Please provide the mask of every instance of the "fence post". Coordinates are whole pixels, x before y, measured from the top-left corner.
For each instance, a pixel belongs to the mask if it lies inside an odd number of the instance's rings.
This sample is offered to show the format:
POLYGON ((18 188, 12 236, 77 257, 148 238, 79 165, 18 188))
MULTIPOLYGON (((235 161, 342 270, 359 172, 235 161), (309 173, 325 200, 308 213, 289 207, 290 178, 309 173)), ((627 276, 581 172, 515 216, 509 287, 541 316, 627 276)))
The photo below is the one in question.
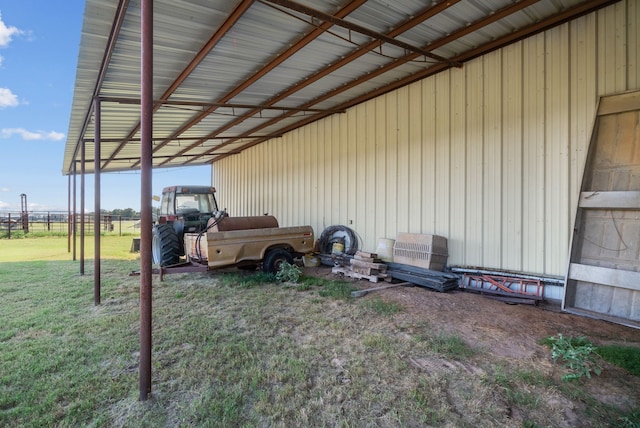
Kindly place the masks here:
POLYGON ((7 227, 8 235, 8 239, 11 239, 11 213, 8 213, 8 220, 7 227))

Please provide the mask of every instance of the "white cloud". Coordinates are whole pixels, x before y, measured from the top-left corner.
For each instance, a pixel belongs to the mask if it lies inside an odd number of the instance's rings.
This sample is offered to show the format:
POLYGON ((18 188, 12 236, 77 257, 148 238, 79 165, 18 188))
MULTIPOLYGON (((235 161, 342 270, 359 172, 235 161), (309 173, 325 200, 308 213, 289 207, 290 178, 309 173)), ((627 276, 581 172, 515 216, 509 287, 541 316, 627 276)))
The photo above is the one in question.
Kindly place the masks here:
POLYGON ((10 190, 10 189, 6 187, 2 187, 1 189, 0 187, 0 192, 9 192, 10 190))
POLYGON ((18 97, 14 94, 13 94, 11 90, 7 88, 0 88, 0 109, 7 107, 13 107, 19 105, 18 97))
POLYGON ((0 47, 6 47, 11 41, 13 36, 22 34, 23 32, 14 26, 7 26, 2 19, 1 13, 0 16, 0 47))
POLYGON ((14 135, 18 135, 22 137, 23 140, 29 141, 38 140, 59 141, 65 138, 65 134, 59 132, 51 131, 29 131, 22 128, 4 128, 0 130, 0 138, 5 139, 10 138, 14 135))
POLYGON ((0 209, 6 209, 11 206, 9 205, 11 204, 2 201, 0 201, 0 209))

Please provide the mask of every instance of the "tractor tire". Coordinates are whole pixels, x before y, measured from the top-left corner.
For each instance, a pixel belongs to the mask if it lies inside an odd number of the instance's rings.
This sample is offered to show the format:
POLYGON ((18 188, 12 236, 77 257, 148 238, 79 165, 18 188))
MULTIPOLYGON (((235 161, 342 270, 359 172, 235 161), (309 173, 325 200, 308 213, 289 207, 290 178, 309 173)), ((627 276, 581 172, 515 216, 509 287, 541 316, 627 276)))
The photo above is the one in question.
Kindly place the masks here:
POLYGON ((178 263, 181 251, 180 241, 178 235, 171 224, 158 224, 153 227, 152 250, 153 262, 160 266, 168 266, 178 263))
POLYGON ((293 257, 291 253, 285 249, 281 248, 277 248, 279 249, 274 249, 268 252, 264 259, 263 264, 263 271, 267 273, 277 273, 280 269, 281 264, 284 262, 291 264, 293 264, 293 257))

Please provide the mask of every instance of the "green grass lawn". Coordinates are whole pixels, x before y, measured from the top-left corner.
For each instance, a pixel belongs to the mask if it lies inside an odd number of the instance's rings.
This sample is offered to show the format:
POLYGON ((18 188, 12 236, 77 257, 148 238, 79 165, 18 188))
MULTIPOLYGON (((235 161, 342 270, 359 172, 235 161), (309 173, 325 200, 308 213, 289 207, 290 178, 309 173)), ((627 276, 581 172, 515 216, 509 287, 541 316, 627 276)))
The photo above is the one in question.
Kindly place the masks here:
MULTIPOLYGON (((127 275, 138 267, 137 254, 130 254, 131 237, 107 236, 102 243, 102 304, 94 307, 92 264, 88 262, 85 276, 78 273, 78 261, 71 261, 65 237, 0 241, 0 427, 193 427, 315 426, 358 427, 444 426, 455 427, 522 427, 567 426, 566 413, 569 408, 581 426, 639 427, 640 405, 621 408, 603 401, 593 392, 599 382, 613 382, 617 377, 584 379, 570 384, 562 382, 548 355, 524 361, 495 357, 489 348, 473 347, 453 332, 411 317, 397 303, 385 301, 375 295, 357 299, 348 298, 353 284, 303 275, 300 286, 275 282, 269 276, 236 271, 167 275, 162 282, 153 277, 153 389, 149 401, 139 402, 139 277, 127 275)), ((630 397, 637 392, 633 375, 616 386, 630 385, 630 397)), ((93 242, 87 242, 87 258, 93 242)))
MULTIPOLYGON (((0 263, 5 262, 33 261, 44 260, 55 261, 72 260, 73 248, 69 251, 69 242, 66 236, 45 236, 34 238, 30 237, 0 240, 0 263)), ((133 235, 124 235, 110 234, 101 238, 101 259, 117 259, 130 260, 138 258, 138 254, 130 252, 133 235)), ((85 259, 94 259, 94 235, 85 236, 85 259)), ((76 258, 80 258, 80 240, 79 237, 76 241, 76 258)))

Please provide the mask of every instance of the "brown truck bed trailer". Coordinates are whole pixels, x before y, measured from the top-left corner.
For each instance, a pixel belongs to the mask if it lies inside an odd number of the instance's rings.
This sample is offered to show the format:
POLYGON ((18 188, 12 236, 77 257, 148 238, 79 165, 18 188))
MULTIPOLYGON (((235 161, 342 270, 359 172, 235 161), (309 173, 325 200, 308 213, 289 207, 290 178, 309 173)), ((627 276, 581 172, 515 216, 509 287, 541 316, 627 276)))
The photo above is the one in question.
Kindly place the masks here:
POLYGON ((219 232, 209 232, 202 234, 189 233, 185 235, 185 250, 188 261, 207 265, 211 269, 234 266, 244 262, 260 262, 266 259, 269 252, 279 249, 285 250, 293 255, 302 255, 313 251, 314 241, 313 229, 309 226, 298 226, 294 227, 277 227, 241 230, 234 230, 219 232))

